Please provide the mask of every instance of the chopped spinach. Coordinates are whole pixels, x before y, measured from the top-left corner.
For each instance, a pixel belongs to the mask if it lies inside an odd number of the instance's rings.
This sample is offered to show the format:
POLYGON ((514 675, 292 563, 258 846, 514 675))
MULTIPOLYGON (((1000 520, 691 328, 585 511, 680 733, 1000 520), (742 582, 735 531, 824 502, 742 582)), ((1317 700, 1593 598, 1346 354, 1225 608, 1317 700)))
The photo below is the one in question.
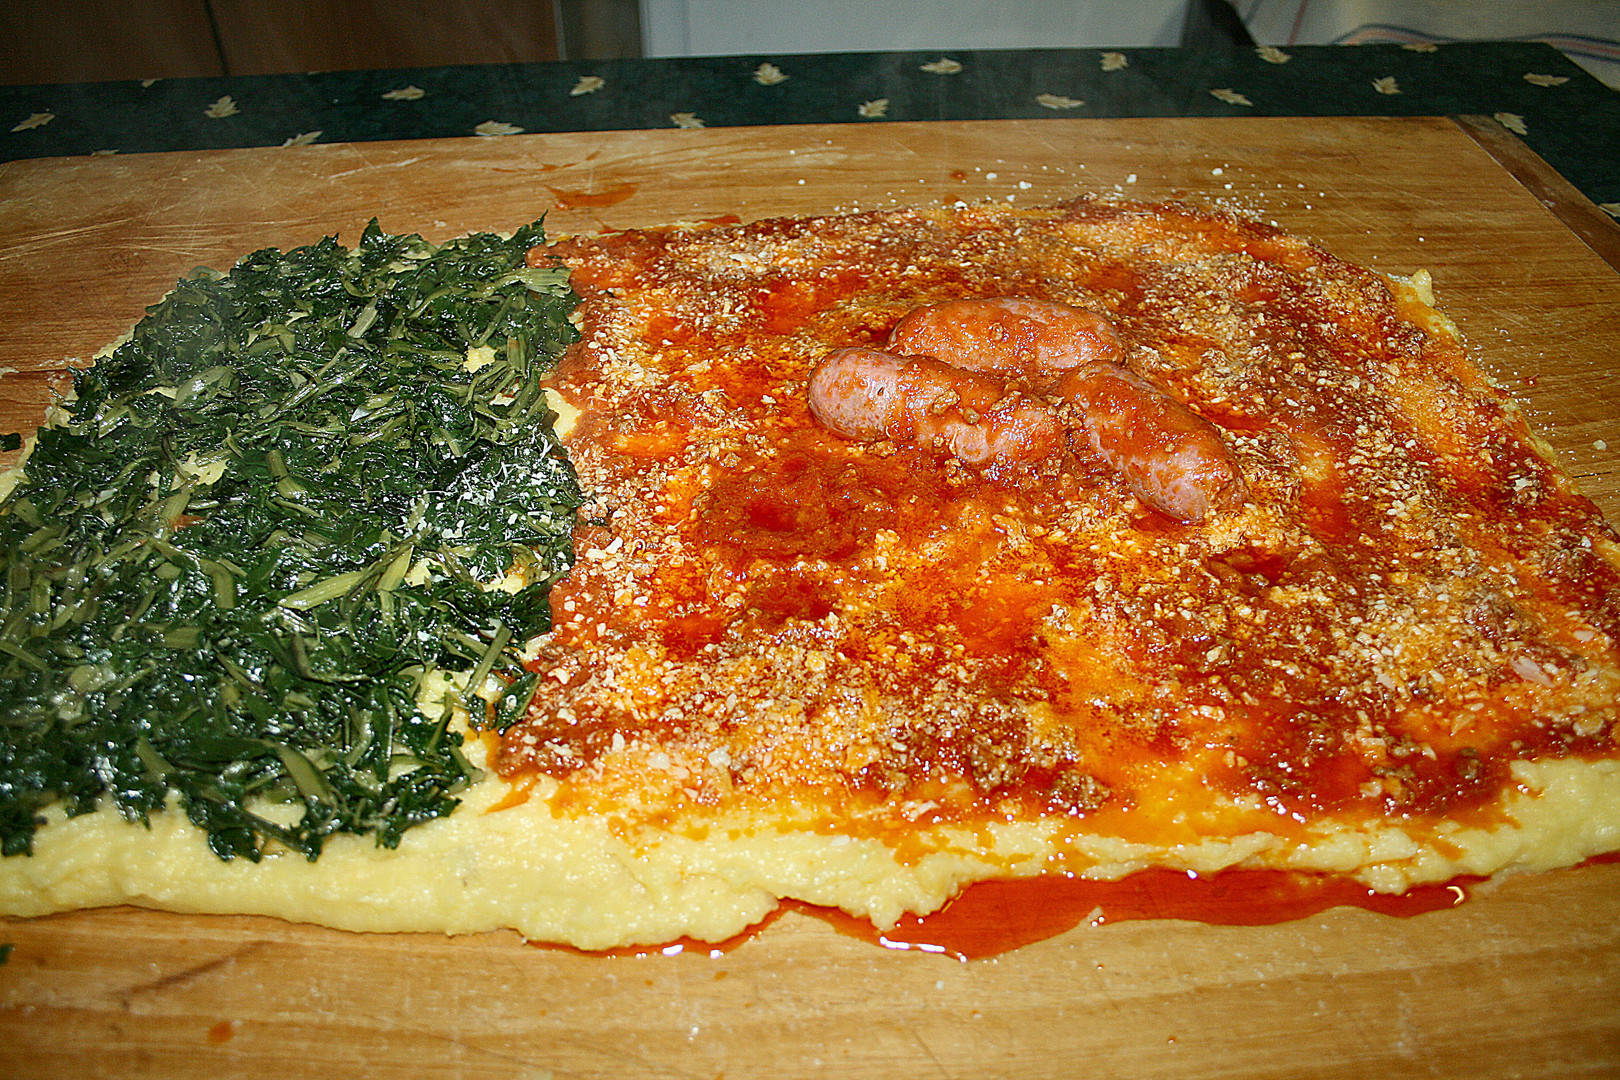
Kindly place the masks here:
POLYGON ((574 300, 565 269, 526 269, 524 254, 544 238, 538 221, 509 238, 475 234, 436 247, 417 236, 386 235, 373 220, 352 252, 331 238, 292 251, 259 250, 226 273, 197 270, 143 317, 128 341, 76 376, 67 423, 41 429, 22 482, 0 505, 0 843, 5 856, 29 854, 45 808, 56 802, 81 815, 109 797, 130 820, 142 820, 174 796, 220 858, 259 858, 270 839, 315 859, 332 833, 370 834, 390 847, 413 825, 448 814, 475 773, 461 751, 448 700, 419 711, 418 693, 432 668, 495 676, 509 685, 499 711, 468 695, 474 725, 499 727, 519 711, 509 699, 534 685, 520 663, 524 641, 549 627, 548 587, 572 565, 571 532, 580 497, 539 382, 577 333, 567 319, 574 300), (528 583, 515 593, 484 587, 517 569, 528 583))

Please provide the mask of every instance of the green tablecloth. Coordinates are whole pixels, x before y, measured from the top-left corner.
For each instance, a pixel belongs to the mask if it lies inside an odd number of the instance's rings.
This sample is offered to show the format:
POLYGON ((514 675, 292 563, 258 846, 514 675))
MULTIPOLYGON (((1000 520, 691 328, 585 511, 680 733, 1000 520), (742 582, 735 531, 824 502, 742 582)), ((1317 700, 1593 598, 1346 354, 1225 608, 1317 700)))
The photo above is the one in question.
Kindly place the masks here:
POLYGON ((1495 117, 1594 202, 1620 217, 1620 93, 1610 89, 1546 44, 1471 43, 1449 45, 1200 49, 1076 49, 752 56, 468 66, 266 76, 0 87, 0 160, 36 157, 543 132, 702 126, 1060 117, 1418 115, 1480 114, 1495 117))

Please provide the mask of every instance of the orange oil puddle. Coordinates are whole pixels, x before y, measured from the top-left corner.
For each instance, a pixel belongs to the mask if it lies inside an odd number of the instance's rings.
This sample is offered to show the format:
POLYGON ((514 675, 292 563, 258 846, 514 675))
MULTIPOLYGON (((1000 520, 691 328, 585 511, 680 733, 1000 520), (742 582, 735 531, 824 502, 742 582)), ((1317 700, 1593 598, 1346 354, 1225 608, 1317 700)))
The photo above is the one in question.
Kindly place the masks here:
POLYGON ((564 210, 588 207, 593 208, 600 208, 612 206, 627 200, 638 191, 638 185, 632 183, 624 182, 606 187, 598 191, 588 191, 561 189, 548 187, 557 200, 555 209, 564 210))

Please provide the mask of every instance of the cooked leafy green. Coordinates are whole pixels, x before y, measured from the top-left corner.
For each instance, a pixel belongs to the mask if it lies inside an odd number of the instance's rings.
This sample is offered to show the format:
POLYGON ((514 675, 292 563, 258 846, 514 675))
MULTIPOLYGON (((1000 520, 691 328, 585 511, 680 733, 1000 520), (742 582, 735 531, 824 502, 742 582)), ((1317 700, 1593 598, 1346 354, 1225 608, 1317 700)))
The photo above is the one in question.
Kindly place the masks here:
MULTIPOLYGON (((431 669, 467 671, 473 692, 492 674, 515 689, 533 684, 521 667, 524 642, 550 626, 548 587, 569 568, 578 486, 556 436, 540 381, 575 337, 566 269, 526 269, 524 254, 544 237, 538 222, 507 238, 479 234, 435 246, 416 236, 385 235, 373 220, 352 252, 331 238, 292 251, 259 250, 227 273, 197 270, 142 319, 127 342, 76 376, 67 423, 42 428, 21 482, 0 507, 0 852, 30 854, 47 805, 85 814, 107 797, 135 821, 176 799, 221 858, 259 858, 269 839, 316 858, 332 833, 368 833, 392 847, 411 826, 449 813, 473 776, 445 699, 423 712, 417 701, 431 669), (485 587, 511 572, 528 583, 514 592, 485 587)), ((510 690, 492 707, 469 692, 473 723, 500 728, 527 702, 510 690)))

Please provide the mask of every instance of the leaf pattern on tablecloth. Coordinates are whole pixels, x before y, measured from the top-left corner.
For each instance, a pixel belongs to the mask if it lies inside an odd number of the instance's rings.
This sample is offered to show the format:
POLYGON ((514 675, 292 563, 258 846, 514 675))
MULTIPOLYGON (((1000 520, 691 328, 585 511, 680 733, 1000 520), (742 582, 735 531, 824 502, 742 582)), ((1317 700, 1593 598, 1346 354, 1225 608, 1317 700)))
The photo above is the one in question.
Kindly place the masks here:
POLYGON ((1620 220, 1620 202, 1607 202, 1598 204, 1600 209, 1620 220))
POLYGON ((701 57, 658 60, 598 61, 453 66, 421 71, 325 72, 239 78, 151 79, 48 87, 0 86, 0 134, 0 159, 197 149, 204 146, 266 147, 481 134, 657 127, 665 118, 678 128, 723 125, 874 122, 880 120, 981 120, 1026 116, 1139 116, 1144 94, 1182 104, 1171 112, 1278 116, 1479 114, 1521 137, 1597 204, 1620 203, 1620 98, 1544 44, 1432 40, 1397 43, 1402 49, 1257 45, 1215 57, 1192 49, 1142 50, 1104 48, 802 55, 782 63, 755 56, 739 64, 701 57), (557 108, 563 98, 594 97, 588 108, 557 108), (1206 93, 1223 104, 1220 109, 1196 105, 1206 93), (228 124, 196 125, 199 112, 228 124), (736 92, 743 80, 751 80, 753 93, 736 92))

